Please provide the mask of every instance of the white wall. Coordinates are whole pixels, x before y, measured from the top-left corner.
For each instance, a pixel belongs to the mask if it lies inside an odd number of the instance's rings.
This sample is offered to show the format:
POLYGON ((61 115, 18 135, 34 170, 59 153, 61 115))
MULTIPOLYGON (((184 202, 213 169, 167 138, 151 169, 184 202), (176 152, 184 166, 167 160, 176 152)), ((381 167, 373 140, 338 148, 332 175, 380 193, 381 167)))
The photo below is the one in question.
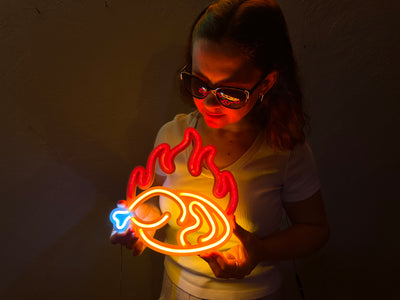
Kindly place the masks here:
MULTIPOLYGON (((204 0, 134 1, 124 0, 26 1, 2 0, 0 4, 0 44, 1 154, 1 212, 0 225, 2 236, 0 298, 11 299, 33 298, 82 299, 120 297, 120 247, 108 244, 108 214, 124 194, 126 181, 132 168, 145 162, 158 128, 177 113, 188 110, 178 99, 175 76, 183 61, 184 46, 192 20, 209 1, 204 0)), ((310 139, 319 166, 325 200, 332 228, 332 237, 327 246, 315 255, 297 263, 308 299, 373 299, 377 298, 392 299, 399 266, 396 261, 399 251, 397 221, 399 207, 396 186, 399 146, 397 139, 400 91, 396 84, 399 80, 399 2, 326 0, 292 1, 280 0, 286 16, 300 68, 313 129, 310 139)), ((124 299, 157 299, 162 273, 162 256, 148 251, 138 259, 123 251, 122 294, 124 299)), ((289 295, 298 293, 290 282, 289 295)))

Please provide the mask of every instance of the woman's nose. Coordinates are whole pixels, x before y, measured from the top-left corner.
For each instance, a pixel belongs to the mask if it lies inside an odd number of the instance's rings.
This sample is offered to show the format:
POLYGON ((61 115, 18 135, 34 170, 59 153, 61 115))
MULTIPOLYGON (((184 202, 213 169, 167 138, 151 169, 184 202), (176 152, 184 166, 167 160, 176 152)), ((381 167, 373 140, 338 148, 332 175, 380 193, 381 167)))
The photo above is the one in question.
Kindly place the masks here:
POLYGON ((215 106, 219 106, 219 102, 216 95, 216 91, 211 90, 209 94, 208 94, 204 100, 204 105, 211 107, 215 106))

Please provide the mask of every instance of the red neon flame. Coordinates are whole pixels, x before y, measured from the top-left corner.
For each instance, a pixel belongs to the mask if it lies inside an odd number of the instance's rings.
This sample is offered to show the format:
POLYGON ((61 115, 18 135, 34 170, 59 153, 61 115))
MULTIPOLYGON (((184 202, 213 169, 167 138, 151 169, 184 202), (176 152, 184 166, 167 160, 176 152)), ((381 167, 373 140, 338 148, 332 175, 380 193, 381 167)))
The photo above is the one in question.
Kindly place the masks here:
POLYGON ((179 245, 169 245, 153 239, 146 234, 146 229, 156 230, 166 225, 171 217, 169 212, 163 213, 158 220, 146 221, 138 220, 135 216, 131 220, 134 228, 146 245, 156 251, 170 255, 193 255, 214 249, 217 249, 227 242, 232 235, 233 215, 238 202, 238 195, 237 186, 233 176, 229 171, 220 171, 213 161, 216 155, 216 148, 211 145, 203 147, 199 133, 193 128, 187 128, 181 143, 171 149, 169 145, 165 143, 159 145, 150 154, 146 167, 138 166, 132 172, 128 183, 127 196, 130 211, 134 211, 138 206, 154 196, 162 195, 176 202, 181 211, 177 223, 182 229, 178 231, 177 240, 179 245), (162 187, 149 187, 154 183, 156 161, 158 159, 161 170, 167 174, 171 174, 176 170, 174 161, 177 155, 191 145, 194 145, 188 161, 188 170, 193 177, 201 175, 203 164, 214 175, 213 195, 218 198, 223 198, 229 193, 229 203, 225 210, 221 208, 212 200, 189 191, 175 191, 162 187), (187 235, 200 229, 203 223, 202 215, 208 224, 209 232, 199 237, 197 245, 190 245, 187 239, 187 235), (136 196, 136 187, 145 191, 136 196), (218 231, 218 218, 223 229, 218 231))
POLYGON ((190 127, 185 130, 184 137, 181 143, 171 149, 167 143, 159 144, 150 154, 147 162, 146 169, 141 166, 136 167, 131 173, 127 189, 127 200, 130 201, 135 197, 136 189, 138 187, 143 190, 148 189, 154 181, 155 173, 156 160, 159 159, 159 165, 163 172, 167 174, 172 174, 175 170, 175 166, 174 161, 177 155, 182 152, 193 143, 193 148, 188 163, 188 169, 191 175, 196 177, 200 175, 202 171, 202 163, 204 162, 208 170, 210 170, 214 177, 214 182, 213 193, 216 198, 223 198, 230 192, 230 200, 226 210, 227 215, 233 214, 237 206, 238 200, 238 192, 236 183, 234 177, 230 172, 225 170, 221 172, 216 165, 214 161, 216 154, 216 150, 215 146, 210 145, 203 147, 199 133, 193 128, 190 127))

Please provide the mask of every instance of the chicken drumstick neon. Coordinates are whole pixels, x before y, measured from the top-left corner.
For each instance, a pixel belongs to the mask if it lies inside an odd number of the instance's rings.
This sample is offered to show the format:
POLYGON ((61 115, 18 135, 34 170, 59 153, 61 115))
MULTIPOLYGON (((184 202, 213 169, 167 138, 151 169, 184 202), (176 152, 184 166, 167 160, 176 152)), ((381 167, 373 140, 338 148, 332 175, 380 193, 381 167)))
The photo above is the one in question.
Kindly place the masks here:
POLYGON ((181 143, 171 149, 169 145, 165 143, 158 145, 150 154, 146 167, 138 166, 132 171, 127 188, 127 205, 120 205, 110 213, 110 219, 116 231, 123 232, 132 226, 134 231, 146 245, 156 251, 169 255, 194 255, 219 248, 228 241, 232 234, 233 217, 238 201, 238 195, 237 186, 233 176, 230 172, 225 170, 221 172, 215 164, 214 160, 216 153, 216 148, 211 145, 203 147, 199 133, 193 128, 187 128, 181 143), (172 174, 175 170, 175 159, 177 155, 193 144, 193 146, 188 163, 188 170, 193 177, 201 174, 204 164, 214 177, 213 195, 217 198, 224 198, 229 192, 229 202, 225 210, 209 198, 190 191, 175 191, 161 186, 149 188, 154 182, 156 162, 158 158, 160 169, 167 174, 172 174), (176 222, 180 227, 177 236, 177 245, 166 244, 155 239, 148 234, 148 230, 154 231, 166 225, 171 220, 171 212, 164 212, 157 220, 145 221, 135 216, 134 211, 142 204, 154 196, 164 196, 175 202, 181 210, 176 222), (188 235, 199 230, 204 223, 203 218, 208 226, 208 232, 200 236, 197 240, 197 244, 193 245, 187 239, 188 235), (145 190, 136 196, 136 188, 145 190))

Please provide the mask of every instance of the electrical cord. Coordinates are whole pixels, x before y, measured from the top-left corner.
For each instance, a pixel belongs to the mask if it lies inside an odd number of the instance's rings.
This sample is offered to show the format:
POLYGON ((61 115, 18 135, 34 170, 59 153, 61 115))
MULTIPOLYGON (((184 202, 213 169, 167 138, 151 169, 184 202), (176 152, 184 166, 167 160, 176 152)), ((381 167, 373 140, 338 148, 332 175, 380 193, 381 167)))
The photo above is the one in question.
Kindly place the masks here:
MULTIPOLYGON (((302 300, 305 300, 305 296, 303 286, 299 275, 297 271, 296 262, 294 258, 292 261, 292 263, 295 274, 296 283, 298 288, 298 290, 301 296, 302 300)), ((291 224, 291 223, 285 211, 285 214, 286 224, 288 228, 291 224)))
POLYGON ((299 276, 296 270, 295 272, 296 280, 300 294, 303 300, 305 300, 305 297, 301 281, 299 276))
POLYGON ((122 286, 123 282, 123 248, 121 243, 120 246, 120 283, 119 281, 120 289, 120 299, 122 300, 123 298, 122 286))

